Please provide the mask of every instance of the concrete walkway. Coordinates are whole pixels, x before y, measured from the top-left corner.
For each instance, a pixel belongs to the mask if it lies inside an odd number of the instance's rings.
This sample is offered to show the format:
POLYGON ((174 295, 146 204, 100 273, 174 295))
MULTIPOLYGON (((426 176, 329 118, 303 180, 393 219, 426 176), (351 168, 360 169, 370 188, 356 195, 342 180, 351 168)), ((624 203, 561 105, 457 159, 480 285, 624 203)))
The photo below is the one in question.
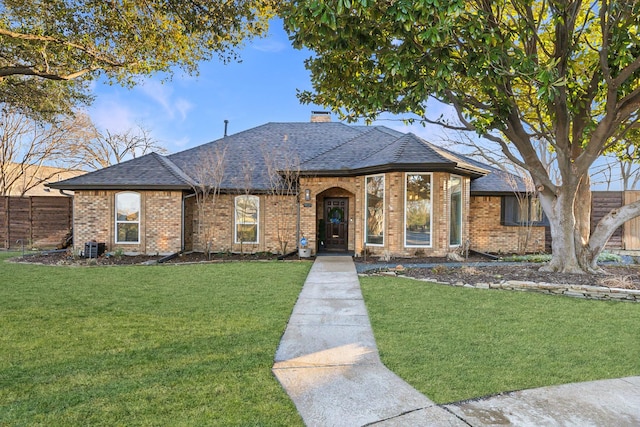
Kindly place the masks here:
POLYGON ((436 405, 389 370, 381 363, 362 296, 354 264, 350 257, 324 256, 316 259, 304 285, 276 354, 273 372, 294 402, 306 425, 311 426, 478 426, 501 425, 528 426, 613 426, 640 425, 640 377, 575 384, 510 393, 486 399, 441 406, 436 405))
POLYGON ((418 417, 431 425, 465 425, 449 412, 437 406, 385 367, 380 360, 360 288, 354 264, 350 257, 324 256, 316 259, 304 285, 276 354, 273 371, 295 404, 307 426, 361 426, 373 424, 384 426, 417 425, 412 421, 418 417))

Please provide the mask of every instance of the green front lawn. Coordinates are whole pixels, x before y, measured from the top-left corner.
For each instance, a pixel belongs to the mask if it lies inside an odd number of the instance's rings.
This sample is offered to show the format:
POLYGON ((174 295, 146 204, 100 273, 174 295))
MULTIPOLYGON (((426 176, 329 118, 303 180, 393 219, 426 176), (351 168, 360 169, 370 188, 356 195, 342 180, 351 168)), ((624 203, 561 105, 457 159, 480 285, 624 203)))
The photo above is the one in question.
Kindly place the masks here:
POLYGON ((271 372, 275 351, 311 263, 268 262, 173 266, 145 266, 73 268, 12 264, 0 261, 0 425, 302 425, 293 405, 271 372))
POLYGON ((437 403, 446 403, 508 391, 575 382, 640 375, 640 304, 635 303, 590 301, 564 297, 518 292, 458 288, 398 278, 380 277, 361 278, 362 288, 382 360, 389 368, 437 403))

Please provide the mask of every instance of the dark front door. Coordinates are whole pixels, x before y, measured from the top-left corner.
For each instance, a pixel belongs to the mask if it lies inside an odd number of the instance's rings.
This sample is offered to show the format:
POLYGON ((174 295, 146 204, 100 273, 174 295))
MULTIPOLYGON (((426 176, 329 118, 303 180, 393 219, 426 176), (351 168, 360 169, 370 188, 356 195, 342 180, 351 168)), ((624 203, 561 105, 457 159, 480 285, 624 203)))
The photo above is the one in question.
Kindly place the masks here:
POLYGON ((348 198, 326 198, 324 202, 325 236, 325 246, 326 250, 337 250, 346 251, 348 248, 348 198))

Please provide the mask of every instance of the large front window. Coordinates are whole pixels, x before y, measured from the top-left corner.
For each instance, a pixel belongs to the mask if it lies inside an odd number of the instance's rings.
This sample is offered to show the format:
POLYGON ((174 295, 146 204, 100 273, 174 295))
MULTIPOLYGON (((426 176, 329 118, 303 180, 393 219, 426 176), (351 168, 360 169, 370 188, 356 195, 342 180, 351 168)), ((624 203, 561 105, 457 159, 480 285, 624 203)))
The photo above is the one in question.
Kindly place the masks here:
POLYGON ((460 246, 462 242, 462 178, 458 176, 451 176, 449 180, 450 208, 450 235, 449 242, 451 246, 460 246))
POLYGON ((259 197, 250 195, 243 195, 235 197, 235 243, 258 243, 258 239, 259 197))
POLYGON ((372 245, 384 245, 384 175, 366 176, 366 217, 365 221, 366 227, 366 243, 372 245))
POLYGON ((115 199, 115 203, 116 219, 115 223, 116 229, 116 243, 139 243, 140 239, 140 194, 132 192, 124 192, 116 194, 115 199))
POLYGON ((405 246, 431 246, 431 174, 406 174, 405 201, 405 246))

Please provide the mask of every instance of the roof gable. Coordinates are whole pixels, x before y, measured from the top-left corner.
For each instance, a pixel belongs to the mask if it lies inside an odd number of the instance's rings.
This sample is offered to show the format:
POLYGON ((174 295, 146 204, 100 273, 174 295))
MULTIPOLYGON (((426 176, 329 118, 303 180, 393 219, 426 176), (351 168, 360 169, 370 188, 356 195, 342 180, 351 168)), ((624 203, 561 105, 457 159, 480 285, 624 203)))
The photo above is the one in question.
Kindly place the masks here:
POLYGON ((465 161, 464 157, 440 150, 436 147, 411 133, 403 134, 384 127, 374 127, 351 140, 330 149, 301 165, 301 172, 328 175, 339 174, 355 175, 365 173, 375 173, 393 170, 402 171, 422 171, 445 170, 458 173, 464 173, 474 176, 481 176, 487 171, 465 161))
POLYGON ((398 138, 380 150, 371 154, 354 165, 354 169, 360 169, 374 167, 381 167, 408 166, 424 168, 427 164, 431 167, 436 165, 441 166, 453 166, 455 162, 442 156, 412 133, 408 133, 398 138))
POLYGON ((185 189, 191 186, 187 176, 169 160, 156 153, 151 153, 121 163, 60 182, 48 184, 53 188, 77 190, 86 189, 129 189, 133 188, 146 189, 185 189))

